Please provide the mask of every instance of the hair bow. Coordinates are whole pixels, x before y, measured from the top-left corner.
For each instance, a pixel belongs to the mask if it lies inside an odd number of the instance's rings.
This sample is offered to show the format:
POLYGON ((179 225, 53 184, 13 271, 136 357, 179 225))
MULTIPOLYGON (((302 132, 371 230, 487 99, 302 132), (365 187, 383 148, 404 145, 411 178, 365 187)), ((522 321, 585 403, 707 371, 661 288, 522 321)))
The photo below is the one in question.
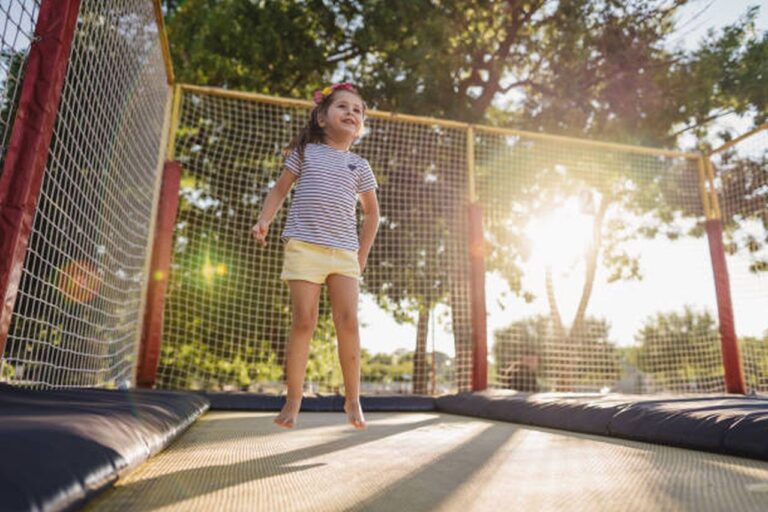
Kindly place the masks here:
POLYGON ((328 96, 337 90, 346 90, 357 93, 357 90, 354 85, 348 82, 343 82, 341 83, 337 83, 326 87, 320 90, 315 91, 313 97, 314 102, 317 106, 328 96))

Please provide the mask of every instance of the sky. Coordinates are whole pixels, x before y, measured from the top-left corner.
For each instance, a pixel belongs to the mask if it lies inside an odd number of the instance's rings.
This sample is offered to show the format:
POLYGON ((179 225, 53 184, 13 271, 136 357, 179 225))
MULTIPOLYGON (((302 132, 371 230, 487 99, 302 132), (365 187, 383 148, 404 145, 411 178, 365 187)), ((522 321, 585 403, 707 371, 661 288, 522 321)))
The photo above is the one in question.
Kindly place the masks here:
MULTIPOLYGON (((611 339, 621 346, 634 344, 634 335, 645 319, 659 311, 681 311, 685 305, 717 315, 714 283, 706 237, 675 242, 659 241, 635 243, 630 249, 641 256, 642 281, 606 284, 606 275, 598 274, 588 314, 608 319, 611 325, 611 339)), ((768 328, 764 312, 768 310, 768 277, 756 277, 747 271, 749 259, 740 256, 728 258, 728 262, 737 331, 739 335, 761 336, 768 328)), ((710 29, 717 29, 737 21, 750 5, 761 5, 757 0, 698 0, 684 7, 678 17, 679 30, 670 40, 670 46, 694 50, 710 29)), ((415 343, 415 325, 397 325, 386 313, 378 309, 370 297, 362 296, 360 315, 362 347, 372 352, 391 352, 397 349, 413 350, 415 343)), ((486 279, 486 305, 488 313, 488 346, 492 348, 494 331, 517 319, 547 312, 546 303, 540 298, 529 305, 512 295, 504 282, 497 275, 489 274, 486 279)), ((581 290, 583 268, 577 267, 570 271, 563 265, 555 274, 558 297, 564 320, 568 322, 576 308, 581 290)), ((427 347, 453 355, 453 340, 446 327, 451 325, 444 306, 433 315, 427 347)), ((724 119, 718 125, 732 127, 736 133, 744 133, 751 125, 751 121, 732 117, 724 119)), ((540 263, 532 268, 527 283, 542 291, 544 279, 543 267, 540 263)), ((757 23, 758 32, 768 30, 768 3, 764 1, 757 23)))
POLYGON ((672 46, 678 45, 688 50, 695 49, 710 29, 717 30, 738 20, 747 10, 751 6, 761 6, 756 28, 760 31, 768 30, 768 3, 764 0, 696 0, 680 8, 678 16, 678 29, 671 39, 672 46))
MULTIPOLYGON (((759 6, 760 10, 756 22, 756 31, 761 32, 768 30, 768 0, 696 0, 682 7, 678 16, 678 32, 670 39, 670 46, 676 48, 682 48, 689 51, 695 50, 706 36, 709 29, 718 30, 739 20, 750 6, 759 6)), ((743 133, 751 127, 751 120, 732 115, 719 119, 717 127, 730 129, 734 133, 743 133)), ((694 146, 691 139, 682 138, 680 144, 684 147, 694 146)), ((715 140, 711 141, 717 145, 715 140)))

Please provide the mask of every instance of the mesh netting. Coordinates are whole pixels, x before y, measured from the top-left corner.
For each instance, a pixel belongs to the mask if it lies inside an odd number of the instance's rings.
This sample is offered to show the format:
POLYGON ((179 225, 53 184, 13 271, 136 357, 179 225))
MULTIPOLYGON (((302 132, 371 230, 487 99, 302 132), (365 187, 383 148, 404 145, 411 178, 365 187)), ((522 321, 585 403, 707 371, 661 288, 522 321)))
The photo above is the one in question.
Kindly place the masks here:
POLYGON ((39 8, 39 0, 17 0, 0 2, 0 19, 5 20, 2 26, 0 34, 0 169, 1 171, 13 121, 18 103, 18 96, 28 53, 34 37, 34 27, 39 8))
MULTIPOLYGON (((290 316, 288 289, 279 279, 282 261, 282 244, 279 239, 288 209, 287 203, 274 220, 266 249, 256 246, 249 234, 267 193, 282 169, 282 150, 306 120, 308 109, 305 104, 260 101, 255 97, 209 94, 187 88, 184 92, 175 154, 184 171, 158 381, 164 387, 234 389, 279 392, 290 316)), ((382 336, 382 326, 366 322, 367 311, 386 316, 388 325, 412 325, 403 339, 403 330, 392 330, 381 352, 406 344, 412 349, 394 356, 367 350, 363 353, 362 392, 448 390, 468 387, 470 370, 466 247, 464 241, 466 209, 466 138, 463 130, 371 117, 365 135, 351 150, 368 159, 377 174, 382 222, 363 280, 362 345, 372 335, 382 336), (442 345, 436 347, 435 332, 440 330, 442 345)), ((338 391, 342 381, 329 305, 326 295, 321 299, 319 321, 311 346, 306 383, 308 391, 338 391)))
POLYGON ((488 244, 486 289, 489 314, 489 380, 493 386, 523 390, 655 392, 670 391, 717 391, 723 388, 716 304, 705 233, 696 157, 563 140, 483 132, 476 139, 476 166, 479 201, 483 205, 486 240, 488 244))
POLYGON ((166 106, 169 93, 152 2, 136 0, 110 1, 84 0, 81 8, 47 165, 3 362, 3 380, 13 383, 34 386, 103 386, 126 385, 132 383, 146 270, 166 106))
POLYGON ((711 158, 723 223, 724 239, 736 330, 743 358, 744 370, 748 388, 763 393, 768 392, 768 320, 766 316, 768 309, 768 208, 768 126, 764 126, 755 133, 714 153, 711 158))
MULTIPOLYGON (((715 290, 705 229, 703 176, 710 170, 698 156, 476 127, 469 142, 466 124, 371 113, 365 134, 352 150, 369 160, 378 179, 382 222, 361 286, 362 393, 436 393, 470 389, 472 363, 467 207, 470 194, 469 169, 483 211, 490 385, 521 390, 655 392, 722 392, 723 374, 715 290)), ((0 374, 3 381, 30 386, 130 386, 135 366, 169 92, 152 2, 83 1, 36 216, 0 374)), ((177 158, 184 167, 158 379, 161 387, 281 391, 290 312, 288 289, 278 278, 282 262, 282 230, 289 204, 276 217, 266 249, 254 244, 249 231, 282 168, 284 146, 305 122, 309 103, 184 86, 176 138, 177 158)), ((712 154, 713 182, 720 199, 736 324, 749 388, 768 390, 768 340, 766 336, 766 172, 766 127, 712 154)), ((0 124, 6 145, 39 2, 5 1, 0 68, 3 100, 0 124)), ((330 307, 324 293, 305 382, 308 391, 338 392, 342 384, 330 307)))
MULTIPOLYGON (((491 386, 527 390, 657 392, 722 392, 723 374, 716 300, 706 233, 700 158, 694 155, 476 128, 474 158, 476 188, 483 210, 486 241, 486 285, 491 386)), ((162 387, 280 391, 290 310, 286 286, 278 280, 283 251, 279 237, 289 205, 284 206, 272 227, 268 248, 257 248, 248 235, 267 193, 281 171, 283 148, 306 120, 306 103, 186 87, 177 139, 178 157, 185 169, 159 376, 162 387)), ((382 223, 362 285, 361 311, 363 347, 367 337, 384 336, 392 345, 380 345, 384 353, 404 344, 410 349, 389 354, 363 353, 363 392, 436 392, 468 389, 471 375, 467 222, 467 131, 465 125, 371 115, 367 133, 352 149, 370 160, 379 180, 382 223)), ((338 391, 341 384, 329 304, 323 297, 307 374, 308 391, 338 391)))

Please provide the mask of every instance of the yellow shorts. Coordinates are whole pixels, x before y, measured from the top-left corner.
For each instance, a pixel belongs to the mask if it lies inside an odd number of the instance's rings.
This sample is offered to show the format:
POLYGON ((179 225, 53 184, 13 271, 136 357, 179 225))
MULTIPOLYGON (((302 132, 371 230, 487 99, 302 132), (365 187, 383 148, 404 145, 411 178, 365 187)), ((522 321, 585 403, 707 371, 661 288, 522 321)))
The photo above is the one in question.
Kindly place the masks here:
POLYGON ((285 280, 302 280, 320 284, 324 283, 327 277, 332 274, 338 274, 355 278, 360 277, 360 268, 357 256, 357 252, 314 244, 294 239, 289 239, 285 246, 283 267, 280 279, 285 280))

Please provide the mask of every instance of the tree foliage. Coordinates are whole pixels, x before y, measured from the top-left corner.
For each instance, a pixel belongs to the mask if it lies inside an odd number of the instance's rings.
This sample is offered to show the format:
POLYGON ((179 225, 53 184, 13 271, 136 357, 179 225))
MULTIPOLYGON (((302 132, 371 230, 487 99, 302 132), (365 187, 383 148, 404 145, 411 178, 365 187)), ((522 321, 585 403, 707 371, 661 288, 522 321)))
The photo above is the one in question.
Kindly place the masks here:
POLYGON ((609 339, 609 325, 604 319, 586 318, 582 335, 571 339, 566 343, 557 335, 557 326, 553 324, 551 317, 540 315, 516 321, 494 333, 494 343, 492 349, 498 381, 504 381, 502 373, 513 364, 532 359, 538 362, 536 372, 545 389, 561 389, 566 386, 571 390, 599 390, 614 383, 619 375, 619 353, 613 342, 609 339))
POLYGON ((708 311, 700 312, 686 306, 682 312, 659 313, 647 319, 636 336, 638 344, 637 361, 638 367, 651 376, 653 385, 656 390, 717 392, 723 389, 723 370, 720 352, 720 335, 715 318, 708 311))
MULTIPOLYGON (((510 0, 499 2, 480 0, 297 1, 187 0, 168 4, 169 32, 177 73, 181 81, 304 98, 313 90, 332 80, 350 79, 358 83, 372 106, 387 110, 647 145, 675 147, 681 134, 690 131, 702 139, 712 122, 726 113, 753 114, 757 123, 766 117, 764 78, 768 36, 754 31, 756 8, 718 34, 713 32, 694 53, 668 47, 675 30, 675 14, 687 1, 510 0)), ((605 173, 587 159, 569 161, 567 179, 560 179, 559 162, 537 158, 534 173, 508 188, 496 182, 487 201, 517 206, 503 229, 490 225, 489 232, 497 243, 489 259, 489 268, 502 271, 514 290, 531 299, 531 292, 521 287, 526 249, 523 222, 548 207, 552 209, 577 193, 591 198, 597 236, 586 258, 582 304, 572 322, 561 322, 563 336, 576 336, 585 329, 587 308, 599 260, 609 269, 609 280, 641 278, 637 260, 623 250, 622 243, 640 237, 702 235, 701 211, 694 169, 668 164, 669 173, 652 177, 643 158, 599 162, 605 173), (639 226, 609 213, 619 208, 646 220, 639 226), (694 219, 694 224, 674 222, 680 215, 694 219)), ((399 318, 420 324, 434 304, 456 297, 450 270, 445 264, 451 226, 444 224, 447 216, 427 217, 463 205, 423 199, 451 184, 442 177, 454 164, 411 156, 409 142, 396 147, 385 128, 374 127, 360 148, 397 147, 392 154, 375 154, 370 158, 383 183, 404 183, 402 190, 382 198, 384 218, 367 277, 368 289, 399 318)), ((736 205, 760 187, 740 189, 737 185, 765 167, 754 169, 746 165, 734 174, 732 191, 736 205)), ((498 148, 523 163, 535 160, 529 147, 516 145, 498 148)), ((478 180, 499 180, 489 171, 483 176, 484 162, 479 161, 478 180)), ((415 345, 423 352, 425 331, 419 328, 415 345)), ((557 326, 557 306, 550 300, 550 319, 557 326)), ((495 143, 480 139, 478 145, 495 143)))
POLYGON ((244 0, 187 0, 170 11, 168 33, 178 80, 183 82, 294 97, 309 97, 311 91, 327 80, 340 63, 354 54, 343 26, 339 24, 339 10, 346 11, 344 1, 337 6, 321 0, 305 0, 299 1, 275 0, 256 2, 244 0))

